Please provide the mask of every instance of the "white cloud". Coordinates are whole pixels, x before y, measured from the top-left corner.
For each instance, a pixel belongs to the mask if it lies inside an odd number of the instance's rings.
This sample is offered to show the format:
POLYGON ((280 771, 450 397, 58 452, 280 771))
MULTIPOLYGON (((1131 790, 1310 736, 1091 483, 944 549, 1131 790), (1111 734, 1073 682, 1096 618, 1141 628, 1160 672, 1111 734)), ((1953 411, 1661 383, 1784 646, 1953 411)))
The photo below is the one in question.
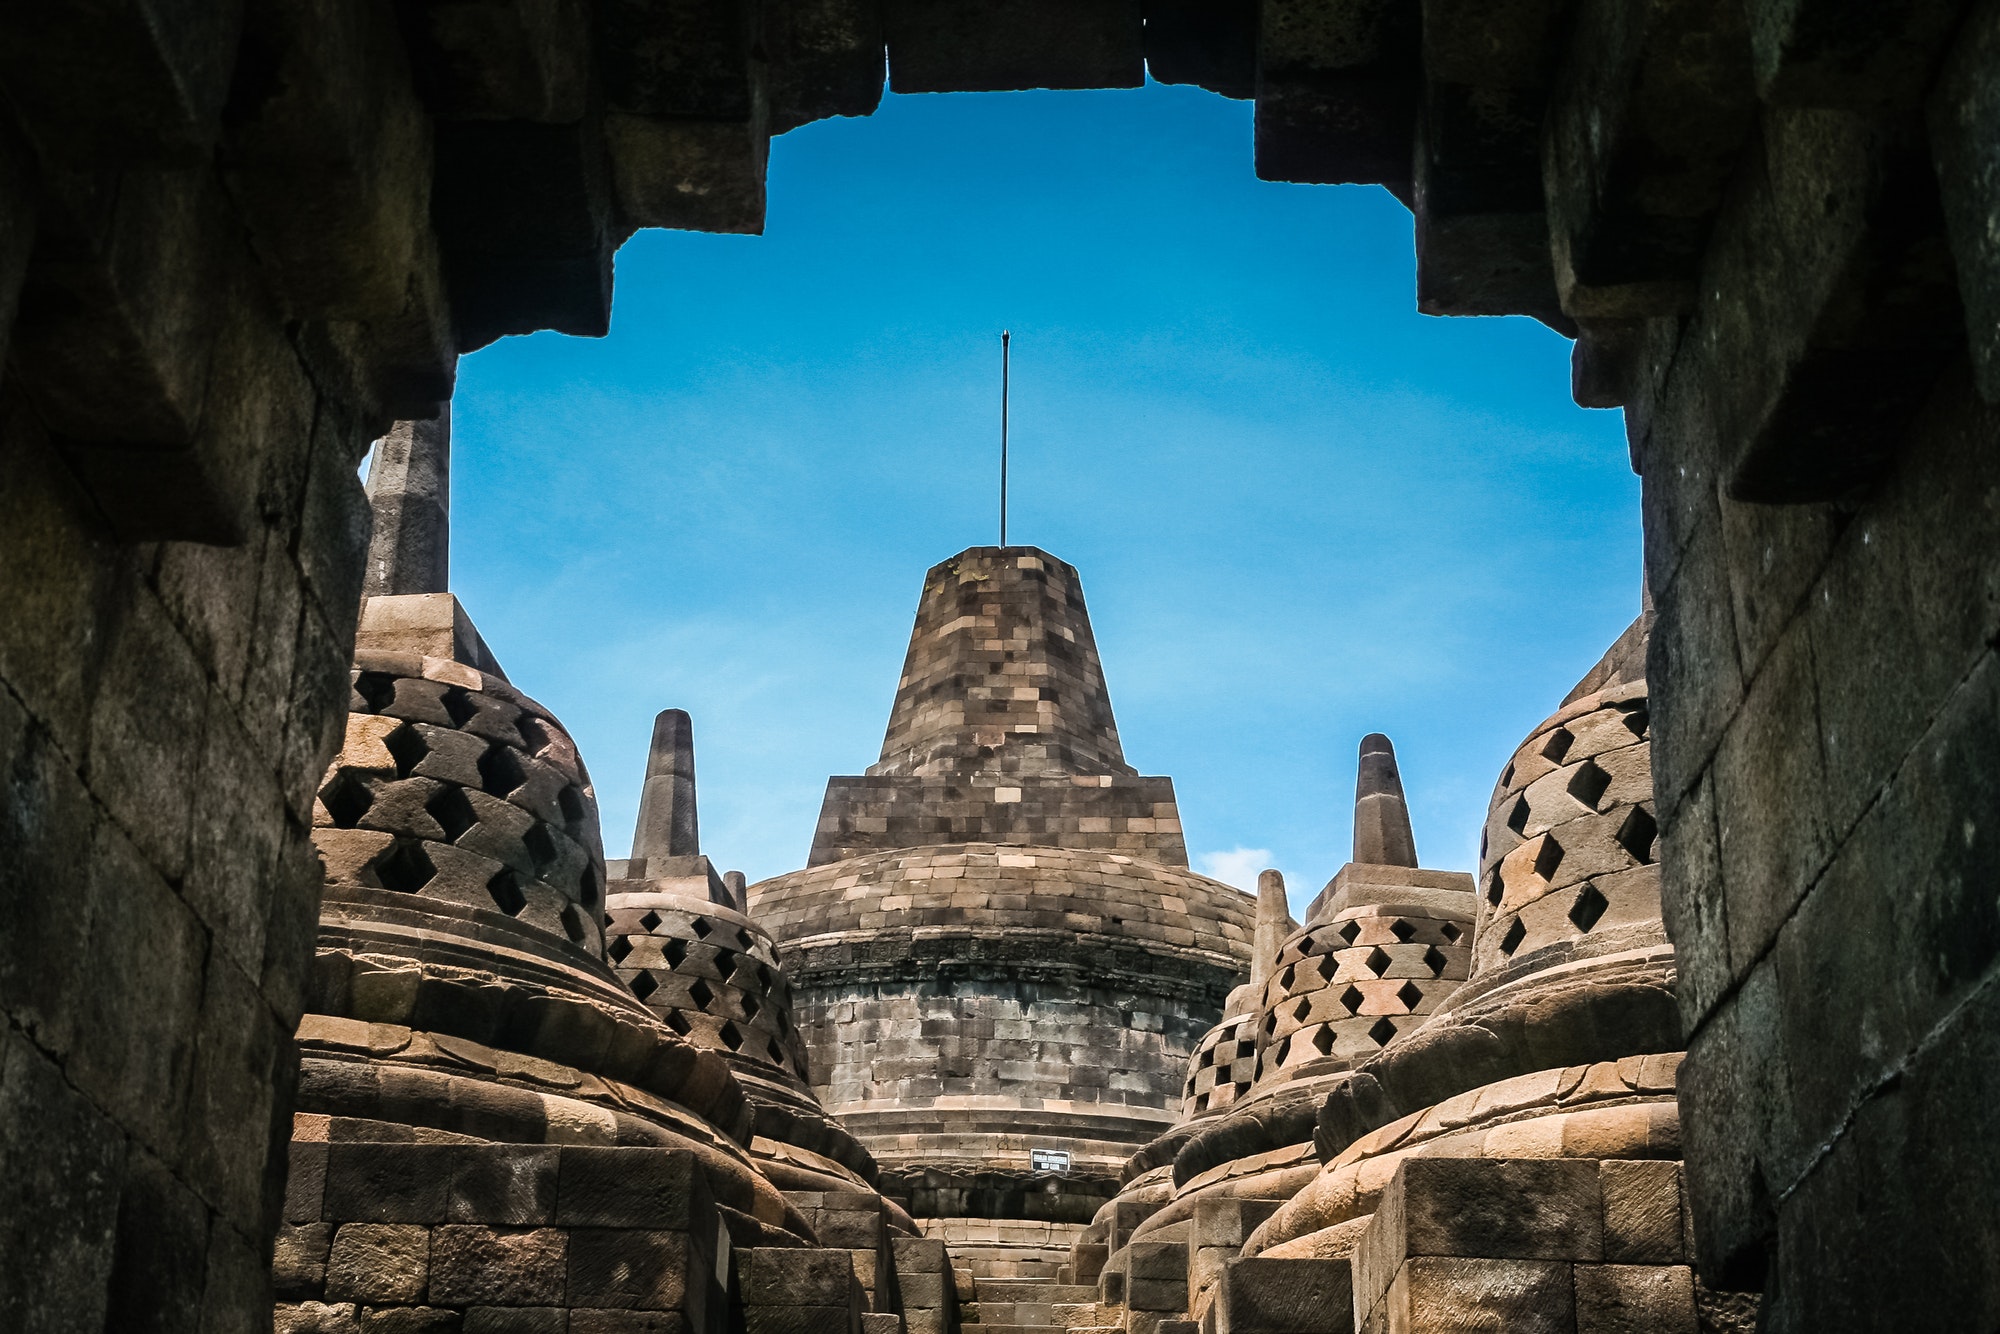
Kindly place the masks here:
POLYGON ((1227 851, 1216 851, 1197 854, 1196 864, 1202 874, 1251 892, 1256 891, 1259 872, 1272 866, 1272 851, 1266 848, 1246 848, 1239 846, 1227 851))

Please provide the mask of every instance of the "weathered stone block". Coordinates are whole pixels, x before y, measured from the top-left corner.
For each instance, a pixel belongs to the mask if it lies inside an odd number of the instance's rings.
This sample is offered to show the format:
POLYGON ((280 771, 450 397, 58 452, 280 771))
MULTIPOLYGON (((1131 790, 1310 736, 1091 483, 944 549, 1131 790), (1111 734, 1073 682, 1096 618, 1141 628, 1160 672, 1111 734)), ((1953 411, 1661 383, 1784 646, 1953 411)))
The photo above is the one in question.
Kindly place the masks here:
POLYGON ((844 1306, 754 1306, 746 1308, 744 1315, 746 1334, 848 1334, 859 1329, 860 1312, 844 1306))
POLYGON ((226 1217, 245 1220, 259 1218, 264 1211, 274 1167, 272 1149, 282 1150, 283 1141, 245 1143, 243 1124, 269 1126, 274 1095, 283 1085, 285 1068, 294 1060, 286 1035, 274 1023, 268 1003, 252 978, 246 976, 227 958, 210 957, 195 1043, 181 1156, 191 1176, 201 1183, 202 1194, 226 1217))
POLYGON ((243 9, 241 3, 223 3, 187 11, 153 0, 130 0, 110 7, 77 3, 40 5, 8 14, 0 30, 0 70, 24 129, 45 153, 66 164, 107 165, 131 162, 200 160, 213 140, 234 67, 243 9))
POLYGON ((596 7, 597 51, 607 105, 617 110, 648 116, 748 121, 757 99, 750 51, 761 35, 757 12, 741 0, 675 0, 657 5, 638 0, 610 0, 596 7))
POLYGON ((276 1239, 272 1275, 277 1296, 287 1299, 320 1298, 324 1293, 326 1263, 334 1232, 333 1224, 315 1223, 281 1226, 276 1239))
POLYGON ((1350 1324, 1353 1305, 1352 1266, 1348 1260, 1292 1259, 1252 1257, 1233 1260, 1225 1264, 1213 1306, 1218 1334, 1316 1334, 1329 1327, 1340 1328, 1343 1311, 1350 1324))
MULTIPOLYGON (((1936 168, 1980 394, 1988 403, 2000 403, 2000 237, 1996 237, 1996 220, 2000 220, 2000 98, 1990 74, 2000 59, 2000 14, 1990 4, 1973 7, 1933 88, 1928 107, 1929 138, 1936 168)), ((1954 11, 1953 5, 1925 4, 1914 7, 1921 11, 1954 11)))
POLYGON ((710 1226, 713 1202, 706 1179, 692 1153, 644 1148, 566 1146, 561 1150, 556 1221, 565 1226, 620 1227, 673 1227, 690 1233, 710 1226))
POLYGON ((117 914, 99 914, 93 934, 91 958, 148 1000, 146 1006, 133 1005, 108 987, 85 992, 81 1030, 95 1035, 73 1051, 65 1070, 70 1082, 163 1158, 178 1160, 186 1133, 187 1092, 192 1075, 200 1008, 201 956, 208 946, 207 935, 181 899, 170 891, 110 822, 99 825, 89 869, 97 902, 120 905, 117 914))
POLYGON ((1607 1261, 1625 1265, 1672 1265, 1685 1263, 1679 1163, 1667 1162, 1603 1160, 1600 1165, 1604 1213, 1604 1255, 1607 1261))
POLYGON ((149 1323, 168 1328, 194 1328, 201 1314, 207 1245, 207 1206, 152 1155, 135 1147, 127 1155, 109 1288, 106 1328, 140 1328, 149 1323))
POLYGON ((1578 1334, 1692 1334, 1698 1329, 1691 1269, 1684 1265, 1604 1265, 1577 1265, 1574 1270, 1575 1326, 1578 1334))
POLYGON ((358 1323, 363 1334, 462 1334, 461 1313, 455 1309, 420 1306, 396 1306, 381 1308, 362 1308, 358 1323))
POLYGON ((462 1313, 461 1334, 568 1334, 570 1311, 561 1307, 473 1307, 462 1313))
POLYGON ((545 328, 585 336, 601 336, 608 327, 613 252, 622 236, 613 223, 611 171, 604 133, 595 119, 568 124, 478 121, 440 123, 436 131, 437 168, 432 211, 460 350, 469 351, 503 335, 545 328))
POLYGON ((274 1314, 275 1334, 360 1334, 359 1310, 354 1303, 337 1303, 304 1302, 278 1304, 274 1314))
POLYGON ((249 21, 259 59, 269 65, 269 76, 233 117, 223 157, 227 182, 256 243, 263 272, 292 317, 387 322, 403 313, 417 268, 436 259, 427 233, 433 159, 429 126, 411 87, 409 68, 393 13, 370 8, 345 13, 290 1, 254 7, 249 21))
POLYGON ((441 0, 418 7, 404 27, 418 93, 436 116, 458 119, 514 119, 555 123, 578 120, 585 114, 590 78, 588 9, 578 0, 441 0))
POLYGON ((1699 329, 1712 352, 1711 386, 1716 438, 1723 444, 1730 496, 1769 504, 1835 500, 1864 489, 1881 474, 1964 334, 1959 302, 1952 283, 1936 182, 1914 121, 1881 122, 1848 112, 1766 111, 1761 134, 1744 155, 1753 166, 1720 219, 1706 263, 1699 329))
POLYGON ((1598 1261, 1603 1255, 1603 1216, 1598 1165, 1590 1160, 1507 1160, 1412 1157, 1400 1163, 1353 1255, 1358 1309, 1372 1311, 1411 1256, 1438 1256, 1557 1261, 1598 1261))
POLYGON ((1073 1282, 1086 1285, 1095 1284, 1102 1273, 1110 1252, 1109 1247, 1101 1243, 1086 1243, 1073 1246, 1074 1263, 1073 1282))
POLYGON ((898 1282, 905 1306, 925 1308, 941 1308, 949 1305, 948 1277, 942 1272, 922 1273, 908 1273, 901 1270, 901 1256, 898 1252, 898 1282))
POLYGON ((192 444, 199 424, 222 303, 217 279, 223 263, 217 233, 221 207, 212 179, 200 171, 142 170, 103 180, 103 197, 64 195, 45 204, 37 257, 23 286, 12 345, 40 413, 53 434, 82 441, 174 452, 192 444))
POLYGON ((869 1212, 825 1210, 820 1213, 815 1223, 815 1232, 821 1245, 850 1248, 880 1249, 885 1237, 886 1218, 879 1208, 869 1212))
POLYGON ((1222 1197, 1206 1197, 1196 1201, 1190 1244, 1197 1247, 1241 1247, 1256 1228, 1282 1205, 1283 1201, 1222 1197))
POLYGON ((324 1195, 328 1147, 327 1143, 293 1140, 289 1145, 287 1182, 283 1217, 287 1223, 301 1224, 319 1222, 324 1195))
POLYGON ((16 1032, 0 1037, 0 1242, 21 1267, 15 1280, 0 1290, 0 1324, 22 1329, 80 1323, 93 1330, 103 1323, 106 1286, 111 1269, 125 1145, 119 1129, 66 1084, 58 1070, 16 1032))
MULTIPOLYGON (((1489 72, 1472 72, 1467 83, 1439 75, 1433 67, 1425 85, 1414 159, 1415 180, 1411 202, 1417 225, 1418 307, 1424 313, 1444 315, 1529 314, 1567 332, 1575 327, 1560 308, 1550 258, 1539 149, 1546 90, 1541 71, 1523 71, 1510 83, 1489 72)), ((1473 14, 1455 12, 1426 21, 1427 34, 1439 23, 1450 30, 1482 26, 1473 14)))
POLYGON ((687 1334, 696 1329, 681 1312, 572 1309, 568 1314, 568 1334, 687 1334))
POLYGON ((1723 1288, 1759 1287, 1775 1227, 1770 1183, 1787 1179, 1784 1169, 1772 1159, 1772 1141, 1783 1134, 1773 1123, 1789 1120, 1790 1097, 1784 1082, 1789 1060, 1782 1043, 1784 1029, 1775 969, 1768 961, 1753 969, 1690 1039, 1688 1055, 1679 1072, 1678 1088, 1689 1197, 1695 1202, 1697 1262, 1708 1283, 1723 1288))
POLYGON ((739 1287, 746 1307, 846 1308, 854 1282, 850 1260, 846 1252, 799 1249, 753 1248, 737 1252, 739 1287))
POLYGON ((1826 786, 1808 637, 1796 630, 1780 642, 1746 693, 1741 709, 1724 734, 1716 753, 1714 772, 1718 813, 1770 809, 1771 816, 1737 816, 1719 821, 1732 970, 1738 976, 1769 949, 1776 932, 1826 864, 1833 838, 1824 807, 1826 786))
POLYGON ((741 121, 678 119, 614 112, 607 116, 605 129, 621 216, 632 224, 714 232, 761 234, 764 223, 768 127, 760 117, 741 121))
POLYGON ((323 1217, 335 1222, 432 1223, 445 1221, 448 1216, 453 1149, 441 1146, 379 1143, 341 1143, 328 1146, 323 1217))
POLYGON ((1403 1265, 1362 1326, 1362 1334, 1389 1334, 1402 1331, 1497 1329, 1513 1334, 1570 1334, 1578 1329, 1571 1265, 1557 1261, 1417 1256, 1403 1265))
MULTIPOLYGON (((34 724, 10 696, 0 696, 0 752, 11 757, 0 804, 0 1005, 52 1055, 66 1055, 83 1014, 83 994, 93 979, 75 963, 86 956, 91 882, 84 882, 82 903, 35 891, 35 886, 57 883, 69 870, 67 848, 89 845, 98 814, 76 771, 46 730, 34 724)), ((0 662, 12 656, 0 649, 0 662)))
POLYGON ((1127 1281, 1127 1304, 1134 1312, 1185 1312, 1188 1307, 1188 1286, 1185 1280, 1133 1277, 1127 1281))
POLYGON ((341 1225, 334 1236, 326 1267, 326 1290, 328 1301, 376 1304, 421 1302, 428 1282, 429 1229, 421 1224, 366 1224, 350 1223, 341 1225))
POLYGON ((1990 983, 1978 991, 1930 1035, 1931 1040, 1859 1107, 1845 1131, 1816 1159, 1813 1171, 1777 1205, 1778 1220, 1763 1322, 1781 1315, 1803 1329, 1853 1328, 1907 1321, 1913 1313, 1950 1327, 1977 1328, 2000 1312, 1993 1293, 1975 1269, 1968 1269, 1933 1244, 1930 1226, 1965 1225, 1989 1212, 1996 1187, 1995 1164, 1980 1155, 1968 1156, 1936 1128, 1975 1121, 1995 1099, 1996 1052, 2000 1052, 2000 1017, 1990 983), (1866 1258, 1852 1269, 1826 1263, 1826 1255, 1866 1258), (1898 1276, 1894 1285, 1880 1281, 1885 1273, 1898 1276))
POLYGON ((1855 0, 1752 0, 1746 7, 1760 95, 1773 104, 1869 110, 1906 109, 1916 102, 1932 77, 1939 53, 1963 8, 1952 0, 1921 0, 1917 3, 1886 7, 1855 0))
POLYGON ((1145 55, 1148 74, 1159 83, 1196 85, 1226 97, 1244 99, 1254 97, 1256 82, 1258 5, 1255 0, 1151 0, 1145 7, 1145 55))
POLYGON ((432 1230, 430 1301, 455 1306, 500 1305, 543 1306, 561 1304, 565 1299, 568 1235, 557 1229, 510 1230, 463 1225, 443 1225, 432 1230))
POLYGON ((1567 61, 1551 100, 1542 156, 1557 285, 1565 311, 1574 318, 1636 318, 1677 312, 1687 307, 1714 215, 1753 121, 1755 94, 1742 6, 1718 0, 1691 5, 1597 0, 1581 6, 1568 36, 1567 61))
POLYGON ((704 1308, 705 1284, 700 1255, 685 1232, 632 1229, 579 1228, 569 1234, 568 1304, 573 1307, 662 1311, 704 1308))
MULTIPOLYGON (((1648 649, 1648 678, 1652 694, 1652 745, 1655 797, 1661 822, 1671 829, 1677 803, 1708 767, 1726 725, 1737 711, 1742 691, 1733 617, 1719 592, 1727 578, 1717 518, 1695 527, 1671 583, 1655 587, 1658 616, 1648 649)), ((1708 497, 1711 516, 1716 502, 1712 491, 1708 497)))
MULTIPOLYGON (((908 1237, 899 1235, 891 1238, 891 1247, 899 1280, 906 1285, 910 1277, 918 1275, 939 1275, 942 1279, 949 1276, 949 1256, 944 1241, 925 1237, 908 1237)), ((912 1301, 905 1286, 905 1304, 928 1305, 941 1305, 941 1301, 928 1303, 912 1301)), ((938 1295, 943 1296, 943 1288, 941 1284, 938 1295)))
POLYGON ((1082 3, 1052 4, 1042 0, 1009 0, 976 6, 957 0, 885 0, 883 19, 889 53, 890 87, 894 92, 999 91, 1038 88, 1140 87, 1144 79, 1143 18, 1138 0, 1086 0, 1082 3))
POLYGON ((1185 1243, 1160 1242, 1143 1240, 1131 1243, 1127 1249, 1127 1274, 1130 1279, 1155 1279, 1184 1280, 1187 1267, 1187 1247, 1185 1243))
POLYGON ((831 115, 869 115, 879 103, 884 81, 884 41, 879 3, 874 0, 794 0, 789 4, 765 8, 763 41, 770 60, 767 81, 771 133, 776 134, 831 115))
POLYGON ((1264 179, 1328 183, 1384 184, 1407 199, 1413 166, 1415 128, 1420 93, 1419 6, 1379 0, 1329 7, 1292 0, 1264 0, 1260 21, 1255 156, 1257 174, 1264 179))
POLYGON ((468 1147, 454 1154, 445 1218, 450 1222, 513 1226, 533 1226, 555 1222, 558 1182, 558 1149, 552 1146, 495 1145, 468 1147))

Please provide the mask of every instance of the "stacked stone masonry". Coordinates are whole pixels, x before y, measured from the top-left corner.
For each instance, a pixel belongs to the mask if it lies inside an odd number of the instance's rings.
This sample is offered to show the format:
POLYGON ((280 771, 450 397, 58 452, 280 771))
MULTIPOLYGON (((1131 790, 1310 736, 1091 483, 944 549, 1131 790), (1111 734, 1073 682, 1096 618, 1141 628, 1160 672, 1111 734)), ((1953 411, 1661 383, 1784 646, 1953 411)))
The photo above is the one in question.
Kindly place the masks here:
POLYGON ((473 908, 494 908, 590 948, 602 947, 603 858, 594 818, 594 791, 575 747, 546 711, 499 679, 448 659, 378 652, 357 655, 344 748, 319 790, 314 808, 315 839, 330 885, 353 885, 435 897, 473 908))
POLYGON ((1076 570, 1035 547, 975 548, 928 571, 880 759, 865 775, 834 777, 829 783, 808 864, 815 867, 873 852, 935 844, 992 843, 1114 851, 1172 866, 1187 866, 1187 854, 1171 779, 1137 776, 1125 760, 1076 570))
POLYGON ((1999 1313, 1987 1259, 1971 1265, 1930 1239, 1992 1233, 1994 930, 1992 880, 1995 402, 2000 399, 2000 242, 1993 228, 2000 12, 1990 0, 1726 2, 1384 7, 1337 0, 1001 6, 561 4, 96 6, 57 0, 0 15, 0 587, 0 753, 5 763, 0 1162, 9 1185, 0 1325, 130 1328, 136 1292, 179 1321, 231 1326, 261 1318, 314 932, 314 791, 340 741, 368 518, 354 465, 394 418, 429 418, 450 394, 457 353, 513 331, 607 327, 613 250, 638 225, 756 229, 768 136, 826 114, 864 114, 895 91, 1134 86, 1151 75, 1255 100, 1254 170, 1270 179, 1383 183, 1414 209, 1418 306, 1431 314, 1529 314, 1575 337, 1572 390, 1586 406, 1622 407, 1644 491, 1659 868, 1689 1053, 1682 1089, 1698 1264, 1709 1281, 1765 1290, 1768 1328, 1990 1327, 1999 1313))
POLYGON ((881 1163, 884 1185, 989 1281, 1050 1278, 1096 1210, 1116 1193, 1125 1159, 1177 1120, 1191 1056, 1242 981, 1255 915, 1247 895, 1189 871, 1170 779, 1137 777, 1125 763, 1076 571, 1034 547, 974 548, 928 571, 880 762, 865 776, 831 781, 808 868, 749 887, 750 911, 779 944, 819 1100, 881 1163), (1029 1227, 1033 1237, 986 1230, 1029 1227))
POLYGON ((1471 949, 1464 919, 1425 911, 1419 906, 1368 904, 1316 923, 1284 943, 1275 961, 1276 972, 1263 997, 1263 1051, 1258 1073, 1275 1072, 1324 1058, 1351 1062, 1371 1056, 1436 1010, 1466 977, 1471 949))
POLYGON ((623 892, 615 894, 606 917, 607 955, 621 981, 679 1032, 703 1046, 736 1053, 773 1065, 801 1080, 806 1077, 805 1060, 793 1020, 789 984, 780 970, 769 937, 750 920, 722 905, 672 895, 623 892))
POLYGON ((905 777, 994 774, 1052 777, 1132 775, 1124 759, 1076 570, 1035 548, 992 548, 968 553, 929 570, 880 757, 870 776, 905 777))

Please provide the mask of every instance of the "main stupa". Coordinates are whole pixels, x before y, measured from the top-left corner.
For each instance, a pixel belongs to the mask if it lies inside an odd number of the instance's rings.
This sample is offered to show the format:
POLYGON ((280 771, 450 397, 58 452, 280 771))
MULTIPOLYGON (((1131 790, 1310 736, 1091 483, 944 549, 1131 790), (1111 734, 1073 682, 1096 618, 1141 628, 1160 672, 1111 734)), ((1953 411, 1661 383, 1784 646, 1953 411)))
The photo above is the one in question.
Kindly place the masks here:
POLYGON ((1188 1059, 1249 970, 1255 898, 1189 870, 1171 778, 1140 776, 1125 760, 1076 570, 1033 546, 972 548, 928 571, 880 758, 864 775, 831 778, 806 869, 750 886, 749 910, 772 934, 791 982, 815 1094, 882 1164, 885 1191, 905 1196, 921 1225, 988 1276, 1052 1274, 1099 1206, 1114 1194, 1124 1160, 1177 1120, 1188 1059))

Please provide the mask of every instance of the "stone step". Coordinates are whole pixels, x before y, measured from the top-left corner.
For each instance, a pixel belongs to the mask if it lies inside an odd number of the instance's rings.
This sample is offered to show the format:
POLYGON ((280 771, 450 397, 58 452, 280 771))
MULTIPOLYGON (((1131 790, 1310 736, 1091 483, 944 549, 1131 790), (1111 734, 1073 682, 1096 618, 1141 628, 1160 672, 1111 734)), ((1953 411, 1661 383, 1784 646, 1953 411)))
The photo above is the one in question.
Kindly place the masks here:
POLYGON ((974 1286, 976 1300, 1001 1302, 1076 1303, 1094 1302, 1098 1296, 1097 1285, 1060 1284, 1051 1281, 1024 1279, 977 1279, 974 1286))
POLYGON ((988 1329, 997 1327, 1028 1328, 1072 1334, 1119 1323, 1116 1311, 1094 1303, 1052 1304, 985 1302, 961 1307, 962 1324, 988 1329))
POLYGON ((1094 1301, 1083 1303, 1056 1303, 1052 1305, 1053 1324, 1060 1329, 1072 1331, 1117 1324, 1121 1321, 1115 1308, 1107 1308, 1094 1301))

